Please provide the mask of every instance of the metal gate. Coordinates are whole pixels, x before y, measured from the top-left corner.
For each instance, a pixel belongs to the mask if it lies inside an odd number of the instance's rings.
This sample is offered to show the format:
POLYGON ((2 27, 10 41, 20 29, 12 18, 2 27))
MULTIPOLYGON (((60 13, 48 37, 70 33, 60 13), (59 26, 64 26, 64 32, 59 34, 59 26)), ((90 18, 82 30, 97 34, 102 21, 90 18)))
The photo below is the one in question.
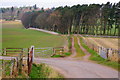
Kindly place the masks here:
POLYGON ((108 57, 108 49, 107 48, 99 47, 99 54, 102 58, 107 59, 108 57))
POLYGON ((42 48, 34 48, 34 57, 41 57, 48 58, 52 56, 53 52, 53 47, 46 47, 42 48))

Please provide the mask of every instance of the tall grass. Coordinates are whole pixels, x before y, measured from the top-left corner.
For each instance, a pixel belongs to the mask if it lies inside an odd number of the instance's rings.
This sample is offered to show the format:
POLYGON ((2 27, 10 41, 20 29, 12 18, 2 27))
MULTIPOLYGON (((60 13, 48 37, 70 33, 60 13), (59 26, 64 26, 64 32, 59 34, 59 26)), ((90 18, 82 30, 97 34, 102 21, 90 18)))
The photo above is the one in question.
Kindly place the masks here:
POLYGON ((63 76, 59 73, 51 68, 51 67, 47 65, 42 63, 43 64, 34 64, 33 63, 31 72, 30 77, 33 78, 63 78, 63 76))

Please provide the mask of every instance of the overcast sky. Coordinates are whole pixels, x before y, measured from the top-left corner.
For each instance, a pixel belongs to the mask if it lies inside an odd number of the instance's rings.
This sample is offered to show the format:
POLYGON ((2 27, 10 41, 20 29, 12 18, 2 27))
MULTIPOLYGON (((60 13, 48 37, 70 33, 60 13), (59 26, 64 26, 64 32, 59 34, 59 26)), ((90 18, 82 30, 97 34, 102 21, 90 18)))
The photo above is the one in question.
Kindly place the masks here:
POLYGON ((0 0, 0 7, 8 7, 15 6, 19 7, 26 6, 31 6, 35 4, 37 4, 37 6, 41 8, 41 7, 48 8, 62 6, 68 5, 69 6, 80 4, 84 4, 97 3, 101 4, 104 3, 108 2, 108 1, 112 3, 117 3, 120 1, 118 0, 0 0))

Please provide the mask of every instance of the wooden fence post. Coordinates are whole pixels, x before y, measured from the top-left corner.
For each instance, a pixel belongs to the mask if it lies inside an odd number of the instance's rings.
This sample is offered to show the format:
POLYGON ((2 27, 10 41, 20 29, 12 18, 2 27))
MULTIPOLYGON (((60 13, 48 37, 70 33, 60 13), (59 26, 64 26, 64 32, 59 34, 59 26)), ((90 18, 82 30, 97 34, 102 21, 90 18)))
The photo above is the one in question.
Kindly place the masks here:
POLYGON ((6 77, 6 62, 4 62, 3 65, 3 77, 6 77))
POLYGON ((54 56, 55 54, 55 49, 54 48, 52 49, 53 53, 51 56, 54 56))
POLYGON ((99 54, 99 46, 97 46, 97 51, 99 54))
POLYGON ((13 62, 12 69, 11 75, 15 74, 14 73, 15 61, 15 59, 13 59, 13 60, 12 64, 13 62))
POLYGON ((12 76, 14 72, 14 71, 15 59, 14 59, 12 60, 11 61, 11 70, 10 75, 12 78, 12 76))
POLYGON ((28 75, 29 73, 29 47, 28 50, 28 57, 27 61, 28 69, 28 75))
POLYGON ((13 65, 13 61, 11 60, 10 72, 10 76, 12 77, 12 71, 13 65))
POLYGON ((22 61, 23 59, 22 60, 23 56, 22 52, 19 56, 19 61, 18 70, 18 74, 21 74, 22 72, 22 61))
POLYGON ((4 54, 4 49, 2 49, 1 54, 2 52, 2 57, 4 54))
POLYGON ((64 48, 64 47, 62 47, 62 54, 63 56, 64 48))
POLYGON ((29 56, 28 61, 28 76, 30 73, 32 68, 32 64, 34 59, 34 46, 31 46, 30 51, 29 49, 28 58, 29 56))
POLYGON ((93 48, 94 51, 94 44, 92 44, 93 48))
POLYGON ((5 63, 2 59, 2 77, 6 76, 5 75, 5 63))
POLYGON ((32 63, 34 60, 34 46, 31 46, 33 54, 32 52, 32 63))
POLYGON ((6 50, 6 48, 4 48, 4 55, 7 55, 6 50))
POLYGON ((106 54, 108 60, 108 58, 109 50, 108 48, 106 54))
POLYGON ((55 54, 55 48, 53 48, 53 54, 55 54))
POLYGON ((101 53, 100 54, 102 47, 99 46, 99 51, 98 49, 99 56, 101 53))
POLYGON ((19 64, 18 57, 16 57, 16 61, 17 65, 16 64, 17 67, 17 71, 18 69, 19 64))
POLYGON ((116 51, 118 52, 118 62, 120 65, 120 51, 116 51))

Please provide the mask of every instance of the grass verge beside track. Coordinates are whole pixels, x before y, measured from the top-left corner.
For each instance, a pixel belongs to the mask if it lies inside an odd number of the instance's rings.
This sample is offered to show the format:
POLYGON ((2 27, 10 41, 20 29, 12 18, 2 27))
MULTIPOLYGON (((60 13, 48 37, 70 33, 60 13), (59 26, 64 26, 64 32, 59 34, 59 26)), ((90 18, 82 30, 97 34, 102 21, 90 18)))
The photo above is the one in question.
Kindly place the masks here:
POLYGON ((80 57, 85 56, 85 53, 81 50, 79 44, 78 46, 78 41, 76 36, 74 36, 74 46, 76 50, 76 54, 77 53, 75 57, 80 57))
POLYGON ((47 65, 42 63, 43 64, 33 64, 32 66, 32 70, 30 76, 32 78, 63 78, 63 76, 57 72, 57 71, 52 69, 51 67, 47 65))
POLYGON ((117 62, 110 61, 102 58, 103 57, 99 57, 101 56, 97 54, 98 53, 88 47, 83 41, 83 40, 80 36, 79 39, 80 37, 80 42, 83 47, 90 53, 91 53, 91 55, 89 59, 98 63, 99 64, 100 64, 111 67, 119 71, 120 71, 119 66, 120 68, 120 64, 117 62))

